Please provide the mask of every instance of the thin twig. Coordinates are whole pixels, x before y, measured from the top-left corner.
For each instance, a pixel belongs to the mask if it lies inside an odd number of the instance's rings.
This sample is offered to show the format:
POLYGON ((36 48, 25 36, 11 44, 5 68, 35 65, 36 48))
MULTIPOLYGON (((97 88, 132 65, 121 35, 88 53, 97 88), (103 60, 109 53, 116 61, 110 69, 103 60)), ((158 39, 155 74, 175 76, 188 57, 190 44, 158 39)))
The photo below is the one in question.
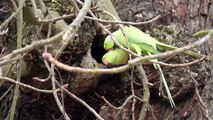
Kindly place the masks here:
POLYGON ((206 59, 208 57, 206 56, 205 56, 201 58, 193 61, 191 62, 180 64, 170 64, 162 62, 158 62, 154 61, 150 64, 155 63, 163 66, 174 67, 187 67, 191 65, 196 64, 206 59))
POLYGON ((4 94, 0 97, 0 101, 9 93, 13 86, 14 85, 11 85, 4 94))
POLYGON ((0 13, 5 13, 9 12, 9 11, 7 7, 9 6, 2 6, 4 7, 0 8, 0 13))
MULTIPOLYGON (((48 25, 48 29, 47 38, 50 38, 52 31, 52 23, 51 21, 48 25)), ((49 71, 51 71, 51 69, 46 59, 45 61, 44 59, 44 63, 46 67, 48 70, 49 71)), ((46 44, 44 47, 44 52, 47 52, 48 49, 46 44)), ((48 19, 52 17, 50 16, 49 14, 48 19)), ((44 81, 48 80, 47 78, 46 80, 42 80, 44 81)), ((49 75, 50 77, 50 74, 49 75)))
POLYGON ((209 119, 209 117, 208 110, 200 95, 198 88, 199 84, 191 74, 189 71, 191 70, 188 68, 188 72, 193 81, 195 85, 195 93, 197 100, 199 104, 199 106, 206 119, 210 120, 209 119))
POLYGON ((40 23, 46 23, 53 22, 53 23, 60 20, 65 19, 67 19, 75 16, 75 14, 71 13, 71 14, 60 16, 62 17, 58 17, 54 18, 45 20, 45 19, 43 20, 39 20, 40 23))
MULTIPOLYGON (((150 23, 159 19, 160 18, 162 17, 159 15, 157 16, 152 19, 148 21, 140 22, 132 22, 122 21, 106 20, 98 18, 91 17, 89 16, 85 16, 85 19, 91 20, 102 23, 108 23, 117 24, 132 25, 142 25, 150 23)), ((54 19, 47 20, 43 19, 45 20, 40 20, 38 21, 42 23, 55 22, 62 19, 67 19, 75 16, 76 15, 72 13, 70 14, 61 16, 61 17, 54 18, 54 19)))
MULTIPOLYGON (((50 94, 51 93, 52 95, 53 91, 54 90, 47 90, 36 88, 32 86, 22 83, 10 78, 6 77, 0 77, 0 80, 3 80, 14 84, 18 84, 23 87, 28 88, 35 91, 42 93, 46 93, 50 94)), ((58 91, 60 91, 60 89, 55 90, 58 91)))
POLYGON ((10 0, 12 6, 15 11, 17 10, 17 6, 15 2, 13 1, 15 0, 10 0))
POLYGON ((0 32, 0 36, 4 35, 4 34, 8 33, 8 27, 7 29, 0 32))
MULTIPOLYGON (((193 80, 195 88, 195 93, 198 103, 198 105, 203 113, 205 117, 205 118, 209 120, 208 110, 205 104, 201 98, 201 97, 199 93, 198 88, 199 84, 196 80, 192 75, 190 72, 190 68, 188 67, 187 66, 187 71, 192 80, 193 80)), ((182 56, 181 58, 183 59, 181 59, 184 63, 184 59, 182 56)))
POLYGON ((142 22, 134 22, 120 21, 107 20, 95 18, 93 17, 86 16, 85 19, 93 20, 101 23, 106 23, 117 24, 132 25, 142 25, 146 24, 151 23, 154 21, 159 20, 157 19, 161 18, 161 15, 159 15, 150 20, 142 22))
POLYGON ((72 98, 80 103, 84 106, 91 112, 100 120, 104 120, 94 109, 89 106, 86 102, 82 100, 72 93, 66 89, 62 86, 61 85, 61 89, 65 91, 65 93, 66 93, 72 98))
POLYGON ((210 120, 209 113, 208 115, 208 110, 200 95, 198 89, 197 85, 196 87, 195 85, 195 90, 198 102, 199 102, 199 106, 201 107, 201 110, 207 120, 210 120))
MULTIPOLYGON (((134 82, 133 71, 131 71, 131 79, 130 83, 131 87, 131 92, 134 97, 135 95, 134 86, 134 82)), ((132 110, 131 108, 132 116, 132 120, 135 120, 135 108, 136 100, 137 99, 133 98, 132 103, 132 110)))
MULTIPOLYGON (((17 14, 17 18, 19 19, 16 20, 17 28, 17 48, 21 48, 22 47, 23 31, 23 10, 22 10, 17 14)), ((7 117, 9 117, 10 120, 14 120, 14 117, 16 109, 17 102, 20 95, 19 86, 20 88, 19 84, 16 84, 15 86, 13 99, 11 108, 9 113, 7 117)), ((23 60, 21 59, 16 63, 18 63, 16 67, 18 69, 17 72, 16 81, 19 82, 20 82, 22 71, 22 66, 23 60)), ((23 6, 24 4, 24 0, 19 0, 18 2, 18 6, 23 6)))
POLYGON ((49 74, 47 78, 42 79, 37 77, 36 77, 31 78, 36 81, 43 82, 49 81, 51 77, 51 74, 49 74))
POLYGON ((105 97, 101 97, 106 104, 107 104, 114 109, 119 110, 123 109, 124 107, 124 105, 125 107, 127 103, 131 100, 135 98, 136 99, 143 103, 145 102, 140 98, 139 97, 134 95, 130 95, 130 96, 126 98, 126 99, 121 106, 117 107, 113 106, 109 101, 107 101, 105 97))
POLYGON ((49 71, 51 74, 51 82, 53 91, 53 95, 57 105, 59 109, 64 116, 64 119, 66 120, 70 120, 70 119, 65 110, 65 109, 61 103, 59 99, 56 90, 55 92, 56 89, 55 80, 56 82, 55 77, 54 66, 55 65, 51 64, 51 71, 49 71))

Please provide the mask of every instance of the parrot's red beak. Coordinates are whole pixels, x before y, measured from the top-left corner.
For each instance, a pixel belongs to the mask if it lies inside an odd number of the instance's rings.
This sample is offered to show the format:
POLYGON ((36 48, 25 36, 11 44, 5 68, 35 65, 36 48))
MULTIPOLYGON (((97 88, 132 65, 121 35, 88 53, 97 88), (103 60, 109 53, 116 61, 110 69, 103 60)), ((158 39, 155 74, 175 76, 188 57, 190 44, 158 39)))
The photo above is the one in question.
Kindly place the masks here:
POLYGON ((106 65, 109 63, 107 61, 103 61, 103 64, 106 65))
POLYGON ((106 51, 108 52, 112 49, 108 49, 106 51))

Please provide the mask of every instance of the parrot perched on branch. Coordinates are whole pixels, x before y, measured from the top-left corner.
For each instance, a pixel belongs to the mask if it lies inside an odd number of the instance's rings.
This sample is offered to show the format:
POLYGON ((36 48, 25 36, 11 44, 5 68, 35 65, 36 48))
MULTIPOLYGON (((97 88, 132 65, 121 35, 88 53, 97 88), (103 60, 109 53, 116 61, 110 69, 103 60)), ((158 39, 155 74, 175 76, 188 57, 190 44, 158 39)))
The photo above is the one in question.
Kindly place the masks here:
MULTIPOLYGON (((167 50, 172 50, 177 49, 177 47, 166 44, 160 42, 154 38, 146 34, 137 28, 132 26, 124 26, 122 30, 120 29, 112 33, 113 35, 112 37, 123 46, 127 48, 128 48, 128 45, 132 51, 137 53, 139 55, 146 54, 151 55, 159 53, 160 52, 156 49, 159 48, 167 50)), ((159 70, 160 74, 160 78, 164 86, 170 103, 172 108, 175 107, 175 104, 172 97, 166 81, 163 73, 161 68, 159 64, 153 63, 154 67, 159 70)), ((104 49, 108 50, 112 49, 116 47, 115 44, 110 35, 108 35, 105 40, 104 43, 104 49)), ((182 53, 196 57, 201 57, 201 55, 190 51, 186 51, 182 53)), ((157 59, 152 59, 151 62, 157 62, 157 59)), ((117 62, 116 63, 117 65, 117 62)))
POLYGON ((129 54, 125 51, 119 48, 114 48, 116 49, 112 49, 105 54, 102 58, 102 60, 103 64, 108 65, 117 65, 126 64, 128 60, 129 56, 129 54))
MULTIPOLYGON (((150 52, 155 54, 158 53, 157 47, 158 48, 165 50, 174 50, 179 48, 177 47, 163 43, 159 41, 135 27, 133 26, 124 26, 123 29, 123 31, 120 29, 114 32, 113 31, 113 36, 115 39, 117 41, 123 46, 127 48, 128 47, 128 43, 129 41, 129 43, 131 50, 132 50, 140 55, 140 54, 145 52, 146 54, 146 51, 150 52), (128 41, 127 43, 126 36, 128 40, 128 41)), ((108 50, 116 46, 112 39, 110 35, 108 35, 105 40, 104 43, 104 49, 108 50)), ((183 54, 186 54, 195 57, 199 57, 197 58, 203 57, 203 56, 197 53, 190 51, 184 51, 183 54)))

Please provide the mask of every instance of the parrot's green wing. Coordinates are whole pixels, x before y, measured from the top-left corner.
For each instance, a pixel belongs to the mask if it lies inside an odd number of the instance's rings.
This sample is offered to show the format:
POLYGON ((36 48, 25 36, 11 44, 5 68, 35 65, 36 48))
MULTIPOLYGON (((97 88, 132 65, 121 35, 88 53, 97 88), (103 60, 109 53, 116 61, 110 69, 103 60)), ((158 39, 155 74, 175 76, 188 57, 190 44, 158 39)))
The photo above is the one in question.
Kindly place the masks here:
POLYGON ((128 60, 129 54, 125 51, 119 48, 114 48, 116 49, 113 49, 107 52, 102 58, 102 62, 106 65, 117 65, 126 64, 128 60))
POLYGON ((149 53, 147 52, 154 54, 160 53, 159 52, 159 51, 155 49, 151 46, 146 44, 130 44, 130 46, 131 50, 139 55, 141 55, 144 54, 142 55, 149 53))
MULTIPOLYGON (((135 45, 145 44, 151 46, 155 49, 156 49, 156 45, 155 40, 152 40, 154 39, 137 28, 132 26, 124 26, 123 31, 120 29, 114 32, 113 33, 113 34, 115 38, 119 43, 125 47, 128 47, 128 44, 137 44, 135 45)), ((108 35, 107 38, 105 40, 104 44, 105 46, 109 46, 114 47, 111 44, 110 38, 108 35)))
MULTIPOLYGON (((163 43, 152 37, 153 36, 148 35, 139 29, 133 26, 125 26, 124 29, 123 29, 130 43, 140 44, 141 43, 148 45, 153 46, 153 48, 148 48, 145 46, 141 46, 143 47, 141 48, 146 47, 145 49, 150 52, 155 54, 160 52, 155 51, 158 49, 155 47, 159 47, 164 50, 174 50, 179 48, 177 47, 163 43)), ((201 54, 190 51, 185 51, 181 53, 195 57, 203 57, 203 55, 201 55, 201 54)))
POLYGON ((146 44, 151 46, 156 49, 156 44, 154 39, 148 35, 143 32, 139 29, 133 26, 125 26, 123 29, 123 30, 127 37, 129 42, 131 43, 138 44, 146 44))
POLYGON ((151 46, 147 44, 139 44, 140 48, 141 46, 142 52, 146 51, 147 52, 151 52, 149 53, 155 54, 159 53, 159 51, 151 46))
MULTIPOLYGON (((124 26, 123 31, 120 29, 112 33, 117 41, 122 45, 127 48, 130 46, 130 49, 140 55, 142 54, 140 53, 145 53, 149 52, 153 54, 160 53, 157 50, 156 46, 155 39, 154 39, 137 28, 132 26, 124 26)), ((111 41, 109 35, 105 40, 104 44, 104 48, 108 48, 107 49, 113 46, 112 43, 112 39, 111 41)))

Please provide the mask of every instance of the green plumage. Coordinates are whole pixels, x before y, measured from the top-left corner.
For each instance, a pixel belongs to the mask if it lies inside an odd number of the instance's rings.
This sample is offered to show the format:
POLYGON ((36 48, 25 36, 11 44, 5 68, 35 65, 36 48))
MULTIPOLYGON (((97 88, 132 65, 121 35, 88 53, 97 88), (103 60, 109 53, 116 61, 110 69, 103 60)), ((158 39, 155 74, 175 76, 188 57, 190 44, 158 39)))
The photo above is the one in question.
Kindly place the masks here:
POLYGON ((129 54, 125 51, 119 48, 114 48, 116 49, 113 49, 107 52, 102 58, 102 62, 106 65, 117 65, 126 64, 128 60, 129 54))
MULTIPOLYGON (((132 26, 125 26, 123 29, 123 33, 121 29, 120 29, 114 32, 113 34, 115 38, 119 43, 125 47, 126 47, 130 46, 131 50, 138 53, 140 56, 141 54, 141 52, 146 51, 153 53, 157 53, 158 51, 157 52, 155 41, 151 40, 147 40, 151 38, 150 37, 138 29, 132 26), (128 38, 128 43, 127 41, 128 38), (129 41, 129 46, 128 44, 129 41), (127 37, 127 39, 125 38, 127 37), (126 34, 126 37, 125 36, 126 34)), ((105 38, 104 47, 105 49, 109 49, 114 47, 114 43, 111 38, 110 36, 107 36, 106 40, 105 38)))
MULTIPOLYGON (((154 54, 158 53, 157 47, 158 48, 160 48, 164 50, 174 50, 178 48, 179 47, 177 47, 160 42, 154 38, 149 35, 145 34, 144 32, 133 26, 124 26, 123 29, 123 33, 121 29, 117 30, 118 31, 113 32, 114 37, 119 43, 125 47, 128 47, 128 44, 126 44, 129 42, 130 47, 132 51, 137 52, 139 55, 140 53, 145 51, 154 54), (140 50, 138 50, 137 46, 141 47, 140 48, 140 50), (125 36, 126 34, 126 38, 125 36), (127 41, 128 38, 128 42, 127 41), (140 51, 142 52, 139 52, 140 51)), ((106 49, 110 49, 116 46, 111 38, 112 37, 108 35, 105 40, 104 43, 104 48, 106 49)), ((197 58, 203 57, 203 56, 197 53, 190 51, 186 51, 181 53, 186 54, 195 57, 199 57, 197 58)))

